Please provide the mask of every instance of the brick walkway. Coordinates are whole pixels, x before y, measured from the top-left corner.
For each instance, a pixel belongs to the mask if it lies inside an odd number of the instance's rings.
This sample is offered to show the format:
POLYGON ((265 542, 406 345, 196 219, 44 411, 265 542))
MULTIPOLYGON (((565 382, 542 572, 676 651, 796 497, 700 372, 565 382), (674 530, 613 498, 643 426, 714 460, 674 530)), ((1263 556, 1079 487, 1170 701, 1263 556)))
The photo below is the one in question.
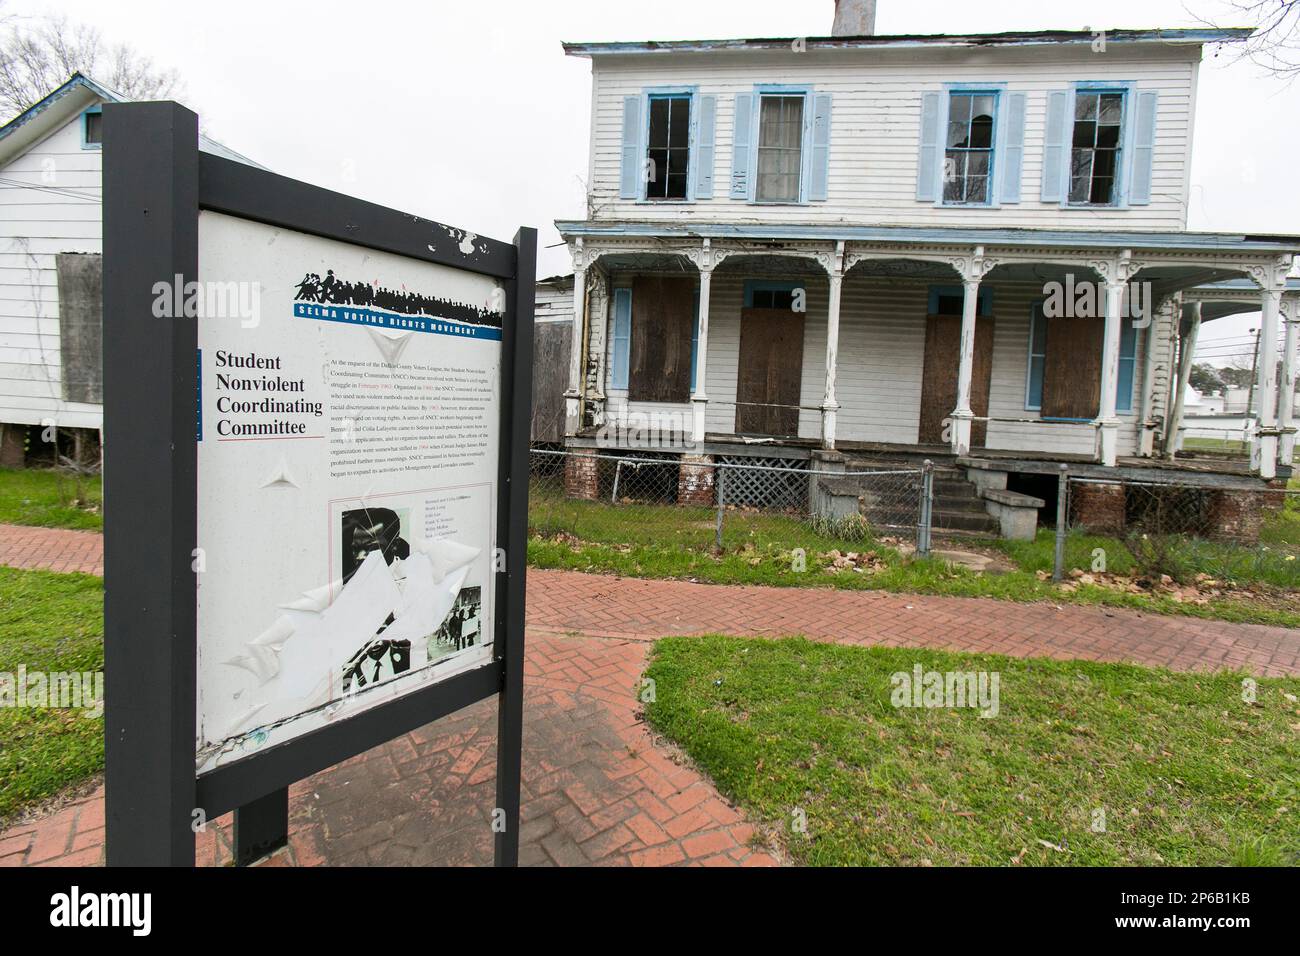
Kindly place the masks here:
MULTIPOLYGON (((698 774, 675 763, 636 719, 635 690, 651 640, 669 634, 803 635, 843 643, 944 648, 1028 656, 1129 661, 1189 670, 1240 667, 1262 674, 1300 674, 1300 631, 1080 607, 815 589, 743 588, 615 578, 557 571, 531 571, 529 589, 521 862, 538 865, 691 863, 765 865, 775 861, 749 845, 753 830, 698 774)), ((494 800, 495 705, 488 700, 316 776, 291 790, 291 846, 267 862, 280 865, 489 863, 491 859, 489 816, 494 800)), ((0 865, 93 863, 102 859, 102 792, 97 792, 51 815, 0 834, 0 865)), ((0 526, 0 563, 98 572, 102 565, 97 535, 0 526)), ((230 859, 229 819, 222 819, 199 840, 199 862, 218 865, 230 859)))
POLYGON ((60 572, 79 572, 103 575, 103 554, 102 537, 98 533, 0 524, 0 565, 19 568, 42 569, 60 572))

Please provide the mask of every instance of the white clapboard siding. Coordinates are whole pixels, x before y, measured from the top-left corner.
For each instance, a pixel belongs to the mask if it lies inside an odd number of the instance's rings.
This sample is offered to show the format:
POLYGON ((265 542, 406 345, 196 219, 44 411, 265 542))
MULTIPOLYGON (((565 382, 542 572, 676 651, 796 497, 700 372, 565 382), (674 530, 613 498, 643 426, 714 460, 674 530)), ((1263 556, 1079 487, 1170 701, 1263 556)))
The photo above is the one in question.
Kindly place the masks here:
MULTIPOLYGON (((918 441, 929 289, 931 282, 874 278, 851 274, 843 285, 838 353, 836 396, 839 406, 836 436, 843 441, 913 444, 918 441)), ((994 336, 989 418, 1034 419, 1038 413, 1025 410, 1031 304, 1041 293, 1041 285, 992 281, 994 336)), ((722 271, 714 273, 708 334, 706 431, 721 434, 733 434, 744 277, 722 271)), ((826 315, 829 286, 825 277, 800 279, 793 275, 786 278, 806 282, 807 303, 798 437, 812 439, 820 438, 825 376, 826 315)), ((1012 451, 1093 454, 1096 430, 1089 424, 991 422, 988 431, 987 448, 1012 451)), ((689 431, 691 416, 690 403, 672 404, 628 402, 626 391, 607 388, 607 419, 612 425, 626 422, 630 413, 645 416, 663 428, 677 422, 689 431)), ((1119 452, 1123 455, 1137 454, 1145 338, 1139 335, 1132 411, 1120 413, 1119 452)), ((612 353, 606 352, 605 368, 611 367, 612 353)), ((1167 340, 1167 328, 1157 334, 1167 340)))
POLYGON ((99 428, 102 423, 102 407, 62 401, 58 300, 55 255, 66 252, 102 253, 101 151, 82 148, 79 118, 71 121, 0 170, 0 421, 24 425, 52 421, 63 427, 99 428))
POLYGON ((573 294, 570 282, 568 289, 561 289, 550 283, 538 283, 536 287, 535 300, 535 322, 561 322, 571 323, 573 314, 573 294))
POLYGON ((1104 55, 1058 47, 962 51, 845 51, 763 55, 732 53, 686 56, 595 57, 590 165, 593 217, 600 220, 708 221, 1104 229, 1169 230, 1185 229, 1190 139, 1198 50, 1152 45, 1136 50, 1113 46, 1104 55), (786 205, 755 205, 729 198, 729 188, 715 188, 712 200, 662 204, 619 199, 624 98, 656 86, 695 86, 700 94, 717 95, 714 154, 716 183, 730 182, 735 95, 765 83, 803 85, 833 96, 828 201, 786 205), (1077 80, 1134 82, 1136 92, 1154 90, 1159 94, 1150 204, 1123 209, 1066 209, 1039 201, 1048 91, 1069 89, 1077 80), (942 90, 946 83, 998 83, 1027 96, 1021 203, 992 208, 947 208, 915 199, 922 94, 942 90))

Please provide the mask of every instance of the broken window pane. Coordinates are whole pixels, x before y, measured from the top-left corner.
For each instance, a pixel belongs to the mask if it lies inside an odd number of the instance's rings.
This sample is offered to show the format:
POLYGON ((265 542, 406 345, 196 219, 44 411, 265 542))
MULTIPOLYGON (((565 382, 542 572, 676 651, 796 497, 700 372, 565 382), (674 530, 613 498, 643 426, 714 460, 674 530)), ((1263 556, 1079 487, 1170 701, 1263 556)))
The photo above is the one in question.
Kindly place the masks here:
POLYGON ((1112 205, 1115 201, 1115 190, 1121 145, 1123 116, 1123 93, 1091 93, 1082 91, 1076 94, 1073 134, 1069 202, 1092 205, 1112 205))
POLYGON ((950 93, 947 142, 944 167, 943 202, 955 204, 986 204, 991 200, 988 179, 992 165, 996 102, 996 97, 988 93, 963 93, 950 93))
POLYGON ((654 200, 681 200, 687 197, 687 176, 689 154, 690 96, 653 96, 650 100, 646 179, 646 198, 654 200))

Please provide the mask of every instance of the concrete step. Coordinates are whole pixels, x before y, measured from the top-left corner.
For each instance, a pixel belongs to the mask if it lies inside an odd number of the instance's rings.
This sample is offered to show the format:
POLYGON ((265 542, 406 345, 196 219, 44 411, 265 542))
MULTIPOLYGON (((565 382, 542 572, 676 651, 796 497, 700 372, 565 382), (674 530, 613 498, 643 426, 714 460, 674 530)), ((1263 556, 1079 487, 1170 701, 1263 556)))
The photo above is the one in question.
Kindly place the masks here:
MULTIPOLYGON (((999 527, 997 520, 983 512, 941 510, 936 506, 932 513, 932 530, 937 531, 964 531, 990 534, 996 537, 999 527)), ((880 509, 872 510, 868 509, 866 517, 871 524, 898 527, 914 527, 917 522, 917 515, 913 512, 906 512, 880 509)))
POLYGON ((936 498, 942 497, 949 498, 978 498, 979 494, 974 485, 964 479, 939 479, 934 479, 934 491, 936 498))
POLYGON ((952 512, 973 513, 986 514, 987 509, 982 498, 976 497, 953 497, 936 495, 934 500, 933 507, 936 511, 942 510, 952 512))

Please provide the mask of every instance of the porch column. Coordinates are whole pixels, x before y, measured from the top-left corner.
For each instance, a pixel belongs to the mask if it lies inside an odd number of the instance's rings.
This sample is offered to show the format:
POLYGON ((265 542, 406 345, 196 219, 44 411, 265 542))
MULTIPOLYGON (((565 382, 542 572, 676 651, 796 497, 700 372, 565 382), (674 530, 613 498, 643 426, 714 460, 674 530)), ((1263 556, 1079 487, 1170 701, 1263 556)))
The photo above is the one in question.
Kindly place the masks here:
POLYGON ((1277 414, 1277 343, 1281 294, 1284 287, 1285 273, 1280 281, 1272 282, 1266 280, 1262 282, 1261 305, 1262 318, 1260 331, 1258 364, 1255 387, 1258 409, 1258 426, 1252 446, 1252 469, 1263 479, 1275 478, 1278 449, 1277 414))
MULTIPOLYGON (((1104 308, 1104 330, 1100 405, 1096 426, 1098 431, 1097 458, 1105 466, 1115 466, 1117 459, 1119 421, 1116 415, 1118 368, 1122 326, 1122 301, 1126 282, 1116 276, 1105 281, 1104 308)), ((1125 270, 1119 270, 1121 276, 1125 270)))
POLYGON ((1279 463, 1290 467, 1294 456, 1296 437, 1294 430, 1296 360, 1297 347, 1300 343, 1300 297, 1288 295, 1283 302, 1282 315, 1285 326, 1285 335, 1279 403, 1279 463))
POLYGON ((1156 345, 1159 340, 1157 330, 1166 315, 1172 315, 1170 303, 1166 299, 1158 309, 1148 301, 1149 314, 1143 317, 1147 323, 1144 339, 1144 359, 1141 383, 1139 455, 1150 458, 1155 456, 1154 439, 1157 424, 1153 416, 1155 399, 1154 382, 1156 345))
POLYGON ((1188 331, 1181 336, 1178 357, 1178 365, 1172 411, 1165 440, 1165 455, 1172 461, 1180 447, 1180 434, 1183 422, 1185 397, 1188 386, 1202 319, 1202 303, 1196 302, 1189 307, 1190 317, 1188 331))
POLYGON ((842 290, 844 253, 845 243, 837 242, 835 252, 829 263, 829 288, 825 366, 825 385, 823 401, 821 405, 823 447, 830 450, 835 447, 838 404, 835 391, 836 382, 838 341, 842 290))
POLYGON ((971 403, 975 333, 978 310, 978 295, 982 277, 985 271, 984 247, 976 247, 963 275, 964 295, 959 350, 959 359, 956 406, 951 416, 951 448, 953 453, 960 456, 968 454, 970 449, 973 413, 971 403))
POLYGON ((703 443, 705 434, 705 417, 707 406, 706 381, 711 284, 711 277, 714 265, 710 239, 705 238, 703 252, 699 262, 699 286, 698 329, 695 359, 695 377, 692 394, 692 443, 697 449, 703 443))
POLYGON ((583 252, 583 238, 577 238, 573 254, 574 264, 573 319, 568 387, 565 392, 566 419, 565 436, 576 436, 581 426, 583 341, 587 303, 585 258, 583 252))

